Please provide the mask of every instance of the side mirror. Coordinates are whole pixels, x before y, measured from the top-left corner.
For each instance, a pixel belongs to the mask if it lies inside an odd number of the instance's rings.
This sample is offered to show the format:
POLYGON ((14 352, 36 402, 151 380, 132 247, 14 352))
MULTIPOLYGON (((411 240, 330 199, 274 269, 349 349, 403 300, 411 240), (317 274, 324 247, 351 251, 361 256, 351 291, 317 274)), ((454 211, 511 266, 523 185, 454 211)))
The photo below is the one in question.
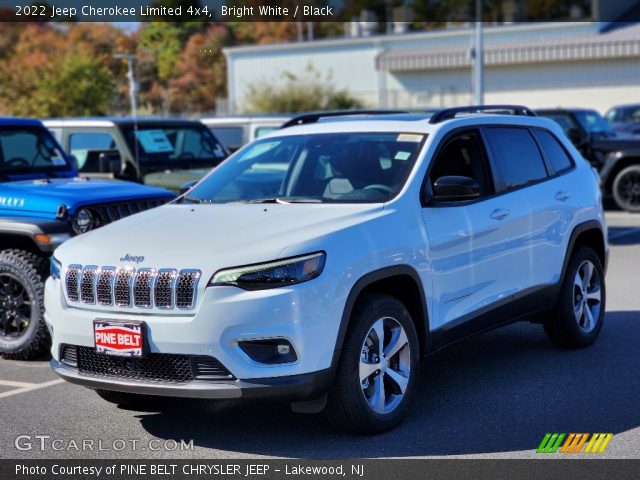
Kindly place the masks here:
POLYGON ((586 139, 584 135, 580 129, 573 127, 567 130, 566 134, 570 141, 576 146, 580 146, 585 143, 586 139))
POLYGON ((79 171, 79 161, 77 157, 75 155, 71 154, 68 157, 70 161, 72 166, 76 171, 76 172, 79 171))
POLYGON ((476 200, 480 195, 480 187, 478 182, 473 178, 462 176, 444 176, 437 179, 433 185, 433 189, 432 200, 450 202, 476 200))
POLYGON ((111 151, 109 152, 101 152, 98 158, 99 167, 100 173, 107 173, 117 175, 121 174, 124 167, 123 160, 118 151, 111 151))
POLYGON ((185 183, 180 186, 179 190, 179 194, 181 195, 185 193, 191 189, 198 181, 197 180, 193 180, 185 183))

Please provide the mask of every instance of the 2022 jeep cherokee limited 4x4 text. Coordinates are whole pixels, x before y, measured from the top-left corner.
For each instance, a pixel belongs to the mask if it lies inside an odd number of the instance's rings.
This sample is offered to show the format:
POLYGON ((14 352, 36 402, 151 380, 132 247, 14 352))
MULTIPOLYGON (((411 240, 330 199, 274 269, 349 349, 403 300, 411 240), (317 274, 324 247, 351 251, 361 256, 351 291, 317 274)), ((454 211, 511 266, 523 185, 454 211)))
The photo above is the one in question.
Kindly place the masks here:
POLYGON ((117 403, 144 402, 147 395, 217 398, 286 397, 299 410, 325 410, 328 418, 343 429, 373 433, 394 427, 404 415, 415 392, 420 358, 456 340, 518 319, 531 318, 542 323, 552 341, 562 347, 585 347, 594 341, 602 327, 605 305, 606 235, 597 176, 553 122, 535 117, 527 108, 501 106, 439 111, 431 116, 407 114, 314 119, 313 123, 283 129, 244 147, 175 202, 69 241, 56 251, 45 293, 46 321, 53 329, 52 367, 62 378, 97 390, 103 398, 117 403))
POLYGON ((13 358, 29 358, 45 352, 49 347, 49 337, 43 320, 44 300, 44 282, 49 272, 49 258, 56 247, 69 238, 133 213, 170 201, 174 196, 168 191, 120 181, 110 181, 79 178, 74 166, 50 133, 38 120, 0 118, 0 354, 13 358))

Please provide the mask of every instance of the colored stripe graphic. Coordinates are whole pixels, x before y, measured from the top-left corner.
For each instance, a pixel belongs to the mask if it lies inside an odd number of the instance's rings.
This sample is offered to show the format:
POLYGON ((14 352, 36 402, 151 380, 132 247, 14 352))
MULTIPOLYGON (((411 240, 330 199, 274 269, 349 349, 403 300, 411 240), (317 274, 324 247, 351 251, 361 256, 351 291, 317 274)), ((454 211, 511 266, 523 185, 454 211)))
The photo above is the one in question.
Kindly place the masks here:
POLYGON ((546 433, 537 449, 537 453, 552 453, 575 454, 580 453, 585 445, 584 453, 603 453, 614 434, 610 433, 572 433, 568 434, 562 433, 546 433), (565 438, 567 439, 562 443, 565 438))

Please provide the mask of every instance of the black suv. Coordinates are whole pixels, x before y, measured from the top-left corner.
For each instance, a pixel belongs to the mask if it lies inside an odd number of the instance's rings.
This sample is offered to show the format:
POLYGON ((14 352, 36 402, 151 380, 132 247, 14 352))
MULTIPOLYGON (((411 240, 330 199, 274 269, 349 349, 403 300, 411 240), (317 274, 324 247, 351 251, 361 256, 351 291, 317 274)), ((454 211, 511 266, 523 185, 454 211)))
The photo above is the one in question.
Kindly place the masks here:
POLYGON ((585 158, 600 172, 603 190, 606 195, 612 195, 615 202, 621 209, 633 212, 640 212, 640 138, 628 137, 615 133, 601 115, 596 110, 576 108, 564 108, 560 109, 543 109, 535 111, 538 115, 549 118, 560 124, 568 137, 585 158))

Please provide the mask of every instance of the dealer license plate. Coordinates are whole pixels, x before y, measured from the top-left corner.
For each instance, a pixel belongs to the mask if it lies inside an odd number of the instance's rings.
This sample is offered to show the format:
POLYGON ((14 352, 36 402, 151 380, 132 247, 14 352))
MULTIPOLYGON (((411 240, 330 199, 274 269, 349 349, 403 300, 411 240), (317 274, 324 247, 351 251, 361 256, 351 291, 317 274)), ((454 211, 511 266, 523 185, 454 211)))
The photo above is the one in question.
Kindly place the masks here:
POLYGON ((118 322, 114 321, 94 320, 94 340, 96 352, 108 355, 139 357, 144 356, 146 352, 145 345, 145 324, 142 322, 118 322))

